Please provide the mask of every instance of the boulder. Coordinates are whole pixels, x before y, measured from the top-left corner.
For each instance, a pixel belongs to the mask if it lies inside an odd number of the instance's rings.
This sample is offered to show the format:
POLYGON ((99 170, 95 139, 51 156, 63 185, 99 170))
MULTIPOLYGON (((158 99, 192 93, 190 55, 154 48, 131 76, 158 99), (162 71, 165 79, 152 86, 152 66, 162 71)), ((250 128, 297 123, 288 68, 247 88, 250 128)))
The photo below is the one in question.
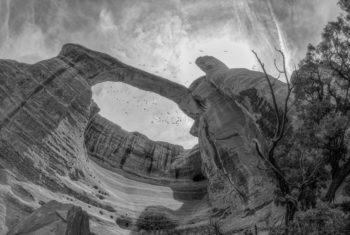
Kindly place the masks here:
POLYGON ((66 204, 60 203, 56 201, 50 201, 41 207, 25 218, 7 233, 7 235, 28 235, 32 234, 39 235, 90 235, 89 218, 88 214, 79 207, 75 206, 71 204, 66 204))

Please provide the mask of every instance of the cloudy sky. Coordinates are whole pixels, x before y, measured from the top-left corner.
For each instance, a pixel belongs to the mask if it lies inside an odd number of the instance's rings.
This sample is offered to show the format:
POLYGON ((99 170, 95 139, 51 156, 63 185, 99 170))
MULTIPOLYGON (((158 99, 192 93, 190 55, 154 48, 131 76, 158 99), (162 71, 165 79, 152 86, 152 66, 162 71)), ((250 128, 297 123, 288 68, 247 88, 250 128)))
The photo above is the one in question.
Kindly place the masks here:
MULTIPOLYGON (((315 43, 320 39, 320 33, 326 22, 335 18, 339 11, 335 0, 170 0, 0 0, 0 58, 7 58, 29 63, 56 56, 62 45, 69 42, 78 43, 93 49, 107 53, 129 64, 188 86, 195 79, 203 74, 194 64, 196 57, 204 55, 212 55, 220 59, 230 67, 244 67, 257 70, 258 68, 250 50, 257 50, 271 70, 271 62, 275 56, 272 49, 276 46, 283 49, 288 57, 290 67, 297 62, 305 52, 306 45, 310 42, 315 43)), ((118 83, 104 83, 93 87, 93 97, 101 109, 101 114, 129 131, 138 131, 154 139, 180 144, 187 148, 193 147, 197 140, 188 133, 193 121, 184 115, 175 104, 157 95, 118 83)))

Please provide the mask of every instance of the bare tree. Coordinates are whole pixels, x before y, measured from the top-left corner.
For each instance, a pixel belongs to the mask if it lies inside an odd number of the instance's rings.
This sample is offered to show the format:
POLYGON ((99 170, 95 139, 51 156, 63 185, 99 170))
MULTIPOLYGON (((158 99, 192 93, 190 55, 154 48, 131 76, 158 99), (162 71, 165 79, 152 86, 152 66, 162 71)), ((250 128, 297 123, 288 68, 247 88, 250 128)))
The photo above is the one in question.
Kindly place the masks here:
POLYGON ((281 55, 282 59, 282 68, 279 68, 275 60, 274 64, 276 69, 279 73, 279 78, 282 74, 284 76, 286 83, 286 95, 283 102, 283 107, 279 107, 277 103, 276 96, 274 88, 273 83, 270 76, 268 75, 264 64, 261 60, 256 52, 252 50, 264 74, 265 79, 268 85, 270 94, 272 98, 272 106, 274 113, 276 122, 274 128, 274 133, 272 137, 267 140, 268 144, 267 151, 263 150, 258 140, 255 140, 255 145, 258 155, 266 164, 273 172, 277 180, 279 189, 287 200, 289 198, 286 203, 286 226, 292 220, 297 206, 294 201, 290 196, 293 184, 287 181, 285 174, 279 165, 278 165, 275 153, 276 147, 280 144, 282 139, 286 134, 286 126, 288 122, 288 118, 287 114, 289 110, 289 105, 291 94, 293 87, 290 82, 290 77, 288 73, 286 63, 286 59, 284 54, 281 50, 277 49, 275 50, 281 55))

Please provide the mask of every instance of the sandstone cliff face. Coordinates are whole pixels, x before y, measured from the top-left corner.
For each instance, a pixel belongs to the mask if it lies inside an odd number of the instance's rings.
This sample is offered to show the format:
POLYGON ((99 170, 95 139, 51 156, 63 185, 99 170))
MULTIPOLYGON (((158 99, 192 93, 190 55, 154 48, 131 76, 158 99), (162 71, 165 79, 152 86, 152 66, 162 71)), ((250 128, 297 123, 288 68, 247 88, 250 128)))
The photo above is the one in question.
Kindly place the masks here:
MULTIPOLYGON (((67 44, 57 57, 31 65, 22 64, 14 61, 0 60, 0 140, 1 188, 0 231, 6 232, 39 206, 39 202, 55 199, 60 202, 74 202, 89 213, 91 230, 98 234, 127 234, 131 231, 148 233, 152 230, 161 230, 165 233, 196 234, 209 234, 216 226, 224 233, 241 232, 256 225, 261 229, 281 221, 282 211, 272 203, 273 184, 266 174, 263 164, 256 155, 253 145, 254 138, 264 147, 263 136, 267 135, 272 122, 270 99, 261 73, 240 69, 228 69, 225 65, 211 57, 198 58, 197 65, 207 74, 193 82, 189 89, 165 79, 128 66, 105 54, 93 51, 77 45, 67 44), (190 132, 199 137, 199 145, 190 150, 185 150, 180 146, 150 140, 142 134, 127 132, 97 114, 97 109, 91 100, 91 86, 104 81, 124 82, 145 90, 154 92, 175 101, 183 111, 196 121, 190 132)), ((283 98, 283 84, 278 84, 278 98, 283 98)))
MULTIPOLYGON (((189 225, 199 228, 195 224, 201 224, 209 218, 205 179, 195 182, 191 178, 201 167, 181 165, 182 169, 171 168, 171 163, 190 156, 179 146, 163 143, 152 142, 143 136, 118 132, 107 120, 102 126, 107 133, 93 133, 88 131, 101 129, 101 125, 98 121, 96 106, 91 103, 91 86, 100 80, 94 81, 92 73, 103 74, 100 70, 112 58, 107 56, 108 61, 104 61, 105 55, 93 52, 79 46, 67 45, 58 57, 31 65, 5 60, 0 60, 0 143, 1 183, 0 193, 1 207, 0 231, 2 235, 15 226, 44 202, 54 199, 60 202, 73 202, 81 207, 91 215, 90 223, 92 231, 98 234, 128 234, 131 229, 139 229, 136 225, 140 215, 147 207, 154 206, 160 211, 167 209, 178 227, 189 225), (109 157, 106 143, 94 142, 96 137, 108 141, 107 134, 134 139, 137 144, 133 145, 140 153, 133 156, 126 160, 119 174, 106 170, 88 159, 88 152, 102 155, 105 160, 109 157), (115 221, 125 215, 131 222, 128 226, 119 227, 115 221), (84 133, 91 133, 90 138, 85 142, 84 133), (148 162, 150 158, 154 159, 151 168, 148 162), (138 175, 137 179, 122 176, 138 175), (85 143, 94 143, 86 148, 85 143), (160 186, 161 182, 168 187, 160 186), (176 170, 179 180, 176 180, 176 170), (151 152, 152 145, 155 152, 151 152), (148 153, 144 157, 141 153, 148 153)), ((128 148, 117 142, 109 141, 109 146, 114 150, 120 146, 119 155, 128 148)), ((113 168, 113 161, 109 161, 110 165, 109 169, 113 168)), ((125 75, 128 79, 133 80, 133 76, 125 75)), ((144 79, 151 75, 139 75, 144 79)), ((101 81, 107 78, 101 75, 101 81)), ((186 89, 180 86, 179 87, 188 93, 186 89)))
POLYGON ((81 77, 72 78, 70 69, 62 66, 59 60, 54 59, 29 66, 11 61, 1 61, 0 98, 1 102, 0 109, 1 116, 0 133, 0 162, 3 169, 3 184, 11 186, 11 188, 4 187, 2 192, 4 220, 0 221, 3 232, 18 222, 21 211, 14 214, 9 209, 14 206, 19 207, 32 208, 32 206, 21 202, 16 196, 27 197, 25 201, 31 204, 37 203, 35 199, 19 181, 24 181, 43 186, 48 189, 55 191, 68 192, 62 178, 71 174, 77 174, 84 175, 86 171, 86 163, 87 159, 83 145, 83 136, 85 127, 88 121, 89 111, 91 100, 91 89, 87 82, 81 77), (21 187, 17 194, 13 187, 21 187), (6 200, 14 201, 13 205, 6 200))
POLYGON ((192 158, 193 162, 182 167, 174 167, 173 165, 179 155, 186 155, 184 148, 182 146, 174 145, 164 142, 156 142, 149 139, 145 136, 137 132, 131 133, 127 132, 117 125, 107 120, 99 115, 96 115, 90 122, 85 133, 85 142, 90 158, 107 168, 121 174, 124 174, 137 179, 142 180, 154 181, 154 183, 163 184, 175 183, 177 181, 194 180, 192 179, 201 176, 201 162, 200 155, 198 150, 188 157, 192 158))
MULTIPOLYGON (((270 97, 266 97, 268 90, 265 84, 263 74, 242 69, 229 69, 213 57, 203 57, 196 60, 202 70, 206 72, 206 76, 198 79, 190 86, 191 94, 206 107, 197 122, 197 126, 193 128, 198 134, 203 167, 209 181, 208 188, 209 199, 213 208, 213 215, 223 232, 240 232, 254 224, 261 230, 268 224, 280 223, 284 212, 279 208, 275 208, 271 194, 274 190, 274 184, 266 173, 264 165, 258 156, 254 146, 255 139, 264 147, 264 141, 274 120, 267 117, 273 117, 270 97)), ((275 88, 279 100, 283 101, 283 84, 276 82, 275 88)))

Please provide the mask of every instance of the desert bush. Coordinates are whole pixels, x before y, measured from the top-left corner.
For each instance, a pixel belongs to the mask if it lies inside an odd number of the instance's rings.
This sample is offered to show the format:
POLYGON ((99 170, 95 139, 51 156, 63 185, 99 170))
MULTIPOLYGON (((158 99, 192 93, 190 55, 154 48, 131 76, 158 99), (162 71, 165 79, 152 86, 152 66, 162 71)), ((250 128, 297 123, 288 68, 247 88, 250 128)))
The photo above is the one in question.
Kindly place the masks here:
POLYGON ((348 234, 350 233, 345 226, 348 220, 348 216, 340 210, 335 208, 331 208, 327 203, 320 203, 316 208, 305 211, 298 211, 295 215, 294 220, 289 224, 288 229, 284 226, 272 229, 271 230, 270 234, 276 235, 280 234, 311 235, 315 235, 322 234, 326 235, 328 234, 337 235, 348 234))

